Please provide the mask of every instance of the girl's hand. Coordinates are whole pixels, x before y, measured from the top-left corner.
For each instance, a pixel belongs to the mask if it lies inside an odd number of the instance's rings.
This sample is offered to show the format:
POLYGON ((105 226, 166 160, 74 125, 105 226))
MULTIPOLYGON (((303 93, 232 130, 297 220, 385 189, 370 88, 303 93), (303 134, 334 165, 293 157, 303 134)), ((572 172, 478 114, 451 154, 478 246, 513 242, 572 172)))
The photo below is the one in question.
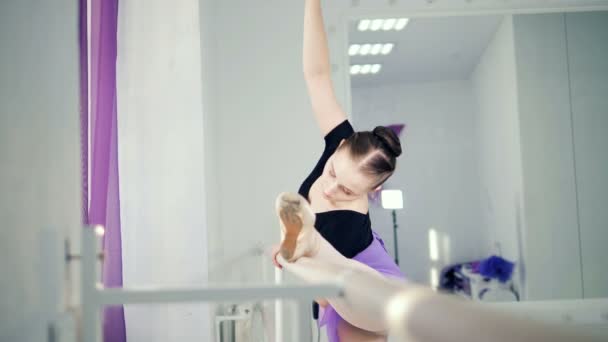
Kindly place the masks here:
POLYGON ((272 252, 271 252, 273 264, 280 269, 282 269, 282 267, 278 262, 276 259, 277 256, 280 250, 280 244, 277 244, 272 247, 272 252))

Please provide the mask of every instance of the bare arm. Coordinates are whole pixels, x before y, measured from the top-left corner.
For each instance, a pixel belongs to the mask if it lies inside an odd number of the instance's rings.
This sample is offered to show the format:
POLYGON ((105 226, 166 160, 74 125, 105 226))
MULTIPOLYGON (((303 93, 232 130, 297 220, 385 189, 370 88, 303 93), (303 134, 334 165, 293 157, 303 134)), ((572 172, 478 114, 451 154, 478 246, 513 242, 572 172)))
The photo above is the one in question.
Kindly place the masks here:
POLYGON ((338 103, 334 91, 331 79, 331 75, 327 37, 325 31, 320 0, 305 0, 304 32, 303 43, 303 70, 314 114, 322 134, 325 135, 331 131, 336 126, 346 119, 346 115, 338 103))

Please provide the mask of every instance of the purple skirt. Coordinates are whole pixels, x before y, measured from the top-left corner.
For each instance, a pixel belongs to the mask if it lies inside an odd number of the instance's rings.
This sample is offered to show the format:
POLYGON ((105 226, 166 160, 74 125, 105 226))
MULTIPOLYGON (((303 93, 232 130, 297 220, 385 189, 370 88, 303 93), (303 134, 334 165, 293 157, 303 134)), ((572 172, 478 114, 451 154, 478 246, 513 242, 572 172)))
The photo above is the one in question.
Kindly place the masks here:
MULTIPOLYGON (((395 278, 406 279, 387 251, 382 240, 377 233, 373 232, 374 238, 371 244, 364 250, 351 259, 353 259, 369 266, 384 275, 390 277, 395 278)), ((327 325, 326 329, 329 342, 340 342, 337 331, 338 325, 343 318, 335 311, 331 305, 328 305, 324 308, 320 306, 319 318, 318 323, 320 327, 327 325)))

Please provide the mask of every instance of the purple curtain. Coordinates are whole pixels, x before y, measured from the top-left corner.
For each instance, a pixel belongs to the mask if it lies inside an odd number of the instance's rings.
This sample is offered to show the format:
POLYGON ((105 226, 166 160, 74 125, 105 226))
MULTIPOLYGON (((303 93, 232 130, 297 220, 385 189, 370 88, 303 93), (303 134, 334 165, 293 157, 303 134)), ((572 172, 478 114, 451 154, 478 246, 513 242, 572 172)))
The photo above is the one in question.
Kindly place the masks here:
MULTIPOLYGON (((91 0, 91 21, 90 44, 91 48, 90 63, 90 99, 88 99, 87 78, 88 74, 87 65, 87 0, 80 0, 80 18, 81 106, 81 128, 83 164, 83 207, 87 208, 88 196, 88 173, 89 157, 87 151, 88 127, 90 123, 91 133, 91 171, 90 204, 88 212, 83 213, 84 222, 92 225, 99 224, 105 227, 103 246, 105 256, 102 274, 104 287, 122 287, 122 266, 119 189, 117 146, 116 75, 117 39, 117 22, 118 0, 91 0), (91 105, 89 116, 87 112, 89 101, 91 105)), ((104 342, 126 342, 124 314, 122 306, 105 309, 103 315, 103 324, 104 342)))
POLYGON ((82 201, 81 205, 82 209, 81 217, 84 224, 88 224, 88 164, 89 160, 88 151, 88 126, 89 122, 88 117, 88 57, 87 16, 87 0, 79 0, 79 43, 80 81, 80 136, 81 158, 81 185, 82 201))

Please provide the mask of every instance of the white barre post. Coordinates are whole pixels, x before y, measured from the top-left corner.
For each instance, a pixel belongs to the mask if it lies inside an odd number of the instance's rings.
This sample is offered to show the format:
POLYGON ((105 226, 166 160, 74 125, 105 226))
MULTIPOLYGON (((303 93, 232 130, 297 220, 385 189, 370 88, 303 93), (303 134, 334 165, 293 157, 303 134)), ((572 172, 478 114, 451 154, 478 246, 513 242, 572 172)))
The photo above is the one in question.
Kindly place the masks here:
POLYGON ((101 334, 98 294, 98 283, 97 270, 98 266, 97 259, 99 242, 94 227, 89 226, 85 226, 82 233, 81 256, 82 254, 81 275, 81 294, 82 316, 82 328, 81 335, 84 342, 99 342, 101 334))
MULTIPOLYGON (((283 306, 281 300, 275 300, 275 332, 274 341, 279 342, 284 341, 283 336, 283 306)), ((275 274, 274 272, 275 280, 275 284, 279 286, 282 282, 282 272, 279 268, 275 268, 275 274)))
POLYGON ((295 330, 297 338, 297 341, 312 341, 312 332, 311 327, 312 317, 312 313, 310 309, 312 305, 312 301, 299 300, 295 303, 296 305, 296 324, 295 330))

